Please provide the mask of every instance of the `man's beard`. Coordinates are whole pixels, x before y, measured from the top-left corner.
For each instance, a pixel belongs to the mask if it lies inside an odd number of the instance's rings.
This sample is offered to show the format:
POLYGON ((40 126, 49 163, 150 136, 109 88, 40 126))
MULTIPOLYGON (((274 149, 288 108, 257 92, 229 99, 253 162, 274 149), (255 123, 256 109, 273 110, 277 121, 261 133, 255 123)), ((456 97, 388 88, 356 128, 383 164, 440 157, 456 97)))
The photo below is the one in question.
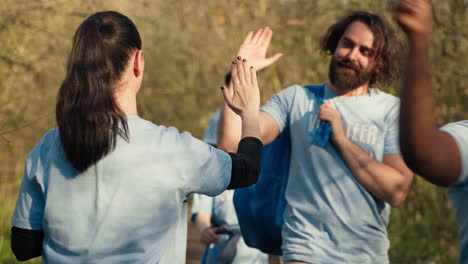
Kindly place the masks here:
POLYGON ((369 82, 372 77, 373 72, 362 68, 352 63, 349 59, 345 58, 339 60, 334 57, 333 56, 330 63, 329 72, 329 78, 332 84, 338 89, 346 91, 350 91, 355 89, 369 82))

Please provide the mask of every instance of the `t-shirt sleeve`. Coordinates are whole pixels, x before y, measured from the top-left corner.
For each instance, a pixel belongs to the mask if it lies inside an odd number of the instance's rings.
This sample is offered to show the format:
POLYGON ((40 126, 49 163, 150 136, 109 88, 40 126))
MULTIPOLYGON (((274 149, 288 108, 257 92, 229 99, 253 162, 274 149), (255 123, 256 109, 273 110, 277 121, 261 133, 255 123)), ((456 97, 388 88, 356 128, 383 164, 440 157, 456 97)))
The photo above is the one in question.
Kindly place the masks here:
POLYGON ((296 93, 296 89, 301 86, 293 85, 279 92, 274 95, 262 106, 260 110, 267 113, 276 121, 281 133, 287 124, 291 110, 292 102, 296 93))
POLYGON ((30 154, 27 160, 21 185, 12 221, 12 225, 20 228, 32 230, 42 230, 42 222, 45 202, 42 189, 39 183, 37 182, 32 169, 32 165, 33 161, 30 154))
POLYGON ((185 183, 184 183, 186 194, 195 193, 204 194, 210 196, 215 196, 221 193, 226 189, 230 182, 231 176, 232 162, 230 157, 227 153, 191 136, 190 133, 185 132, 179 135, 180 139, 178 144, 182 144, 180 165, 184 175, 185 183))
POLYGON ((400 107, 399 100, 397 104, 396 102, 389 112, 389 113, 387 117, 387 133, 385 134, 383 155, 384 154, 399 154, 401 153, 399 143, 399 113, 400 107))
POLYGON ((450 134, 455 140, 461 154, 461 164, 462 166, 461 173, 458 179, 458 183, 464 184, 468 184, 468 120, 464 120, 466 121, 462 121, 448 124, 442 127, 441 130, 446 132, 450 134))

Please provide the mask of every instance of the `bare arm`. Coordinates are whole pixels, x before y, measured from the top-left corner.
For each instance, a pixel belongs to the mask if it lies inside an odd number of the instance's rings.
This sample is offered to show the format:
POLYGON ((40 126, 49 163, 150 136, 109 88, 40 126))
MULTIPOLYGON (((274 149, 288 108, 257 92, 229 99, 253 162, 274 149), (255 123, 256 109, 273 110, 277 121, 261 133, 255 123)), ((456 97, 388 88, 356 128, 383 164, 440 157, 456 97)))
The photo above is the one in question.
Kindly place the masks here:
MULTIPOLYGON (((238 144, 241 138, 241 122, 240 117, 233 112, 225 103, 221 113, 220 122, 218 128, 218 139, 217 144, 219 148, 227 152, 236 152, 238 144)), ((260 124, 260 139, 264 145, 271 143, 280 133, 279 127, 274 119, 267 113, 262 111, 258 111, 259 120, 260 124)))
POLYGON ((454 139, 447 133, 436 128, 434 110, 435 100, 432 94, 429 51, 432 17, 431 5, 428 0, 418 0, 414 1, 400 0, 396 9, 395 18, 406 33, 409 44, 409 54, 401 92, 400 139, 400 143, 403 156, 410 168, 427 180, 436 185, 447 186, 457 181, 461 171, 461 154, 454 139))
MULTIPOLYGON (((272 31, 267 27, 255 31, 255 33, 249 32, 240 47, 238 53, 238 58, 243 58, 247 60, 249 65, 253 66, 257 70, 263 69, 277 61, 282 55, 280 52, 271 57, 267 58, 266 55, 272 36, 272 31)), ((240 116, 233 112, 226 103, 222 107, 220 120, 218 128, 217 142, 218 148, 228 152, 236 152, 237 148, 237 145, 241 138, 242 122, 240 116)), ((279 134, 279 129, 276 121, 267 114, 257 110, 260 124, 261 141, 266 145, 275 139, 279 134)))
POLYGON ((320 108, 319 117, 321 121, 326 120, 330 122, 332 126, 333 132, 331 139, 342 154, 346 163, 354 176, 367 190, 377 197, 385 201, 393 206, 399 206, 404 202, 410 189, 413 178, 413 174, 408 168, 399 154, 384 155, 382 162, 376 160, 345 136, 339 112, 328 103, 324 103, 320 108))

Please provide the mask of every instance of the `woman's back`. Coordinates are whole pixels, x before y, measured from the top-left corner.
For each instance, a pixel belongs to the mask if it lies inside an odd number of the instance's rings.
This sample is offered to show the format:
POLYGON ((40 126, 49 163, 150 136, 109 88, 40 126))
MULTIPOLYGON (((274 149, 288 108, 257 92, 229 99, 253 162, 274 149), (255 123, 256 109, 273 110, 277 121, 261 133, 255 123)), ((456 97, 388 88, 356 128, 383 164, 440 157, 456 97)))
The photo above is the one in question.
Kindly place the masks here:
POLYGON ((186 241, 186 197, 193 192, 198 192, 213 196, 224 191, 230 182, 231 162, 229 155, 212 147, 194 138, 188 133, 180 134, 177 129, 157 126, 136 116, 128 116, 129 141, 118 138, 115 150, 82 173, 78 173, 67 159, 60 144, 60 136, 57 128, 48 132, 28 156, 25 173, 16 210, 12 225, 28 229, 43 229, 45 236, 43 248, 43 256, 46 263, 155 263, 184 263, 186 241), (31 214, 36 210, 43 210, 43 217, 30 218, 38 213, 31 214), (43 205, 38 201, 37 196, 42 196, 43 205), (29 195, 37 199, 28 199, 29 195))

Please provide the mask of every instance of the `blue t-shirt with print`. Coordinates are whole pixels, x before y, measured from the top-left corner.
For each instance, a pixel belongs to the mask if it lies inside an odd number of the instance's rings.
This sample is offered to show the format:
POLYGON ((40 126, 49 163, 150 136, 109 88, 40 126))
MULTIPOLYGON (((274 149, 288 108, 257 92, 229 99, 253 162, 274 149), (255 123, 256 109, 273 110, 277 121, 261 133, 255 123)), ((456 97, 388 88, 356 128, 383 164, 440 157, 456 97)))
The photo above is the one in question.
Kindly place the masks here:
POLYGON ((448 194, 454 208, 459 226, 460 256, 459 264, 468 263, 468 208, 466 205, 466 201, 468 198, 468 120, 447 124, 440 129, 450 134, 455 140, 461 154, 462 167, 460 175, 457 182, 449 187, 448 188, 448 194))
POLYGON ((175 128, 155 125, 136 116, 127 116, 130 136, 129 142, 118 138, 115 150, 82 173, 78 173, 66 158, 61 146, 59 132, 57 128, 51 130, 44 136, 27 157, 24 175, 12 222, 13 226, 35 230, 43 230, 45 235, 42 254, 44 263, 185 263, 187 232, 187 216, 186 197, 192 193, 201 193, 212 196, 222 193, 229 185, 231 173, 231 160, 228 154, 192 137, 189 133, 181 133, 175 128))
MULTIPOLYGON (((284 215, 284 223, 282 235, 283 260, 293 260, 311 263, 375 263, 384 264, 389 262, 388 257, 389 242, 387 236, 387 226, 391 209, 390 205, 379 199, 366 190, 352 174, 339 151, 329 141, 323 148, 314 144, 313 132, 320 124, 317 116, 320 105, 313 92, 302 86, 294 85, 274 95, 261 109, 273 117, 281 131, 286 127, 290 128, 291 146, 291 160, 289 177, 286 193, 287 204, 284 215)), ((376 160, 382 161, 385 154, 399 154, 398 131, 399 99, 374 88, 366 95, 355 97, 336 96, 325 84, 324 99, 332 105, 340 112, 346 136, 376 160)))

